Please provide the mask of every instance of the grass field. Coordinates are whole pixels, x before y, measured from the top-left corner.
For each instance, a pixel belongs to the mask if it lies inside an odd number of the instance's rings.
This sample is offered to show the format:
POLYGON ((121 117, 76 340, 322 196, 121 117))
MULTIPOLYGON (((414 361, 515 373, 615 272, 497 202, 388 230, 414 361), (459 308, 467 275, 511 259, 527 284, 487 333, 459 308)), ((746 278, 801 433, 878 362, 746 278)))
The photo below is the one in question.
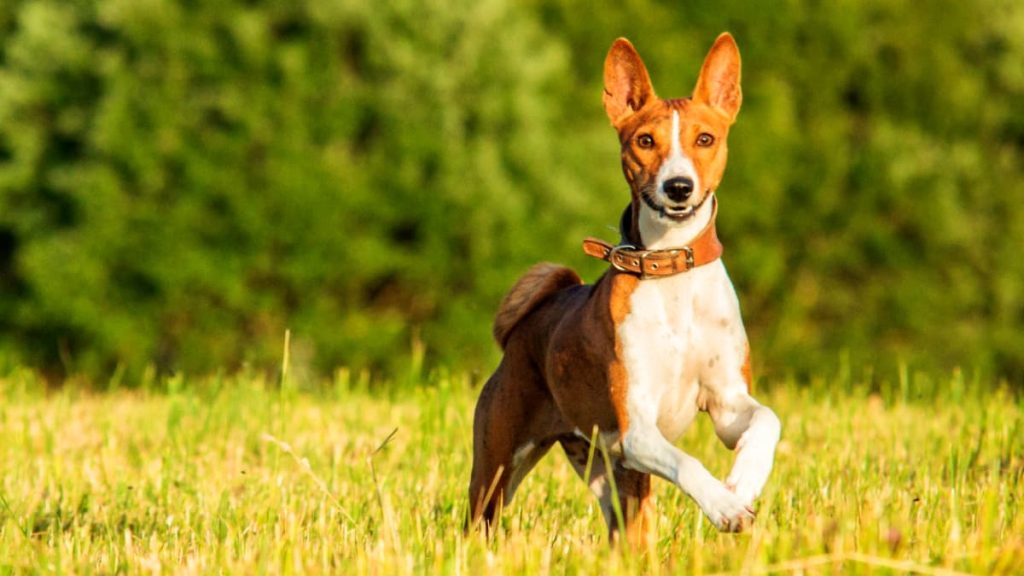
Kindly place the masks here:
MULTIPOLYGON (((585 574, 679 573, 903 574, 1020 573, 1024 570, 1024 421, 1021 399, 987 383, 971 382, 956 374, 940 378, 898 376, 873 393, 838 376, 805 384, 760 382, 758 395, 778 413, 785 426, 774 472, 759 503, 754 530, 741 535, 717 534, 690 500, 664 481, 655 481, 658 544, 645 555, 609 549, 597 505, 556 448, 523 483, 494 540, 462 535, 475 387, 467 376, 432 375, 421 386, 401 385, 376 393, 342 371, 335 381, 311 391, 245 376, 194 381, 171 379, 144 390, 92 394, 69 387, 49 393, 27 372, 0 378, 0 573, 94 573, 585 574)), ((732 455, 717 442, 705 417, 684 438, 683 445, 719 477, 727 472, 732 455)))

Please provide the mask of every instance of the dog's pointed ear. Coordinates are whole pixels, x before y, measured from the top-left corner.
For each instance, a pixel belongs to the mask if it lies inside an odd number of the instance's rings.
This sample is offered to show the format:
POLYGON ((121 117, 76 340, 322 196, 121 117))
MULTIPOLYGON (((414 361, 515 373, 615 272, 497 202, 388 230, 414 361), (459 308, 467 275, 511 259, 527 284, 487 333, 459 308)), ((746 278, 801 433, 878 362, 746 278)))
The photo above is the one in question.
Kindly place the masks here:
POLYGON ((614 42, 609 51, 604 64, 604 92, 603 101, 606 112, 613 126, 618 127, 623 121, 656 97, 647 71, 639 55, 631 43, 626 38, 619 38, 614 42))
POLYGON ((725 32, 718 37, 705 59, 693 96, 693 100, 707 104, 719 111, 729 119, 730 123, 734 121, 742 103, 742 94, 740 85, 741 65, 739 50, 731 34, 725 32))

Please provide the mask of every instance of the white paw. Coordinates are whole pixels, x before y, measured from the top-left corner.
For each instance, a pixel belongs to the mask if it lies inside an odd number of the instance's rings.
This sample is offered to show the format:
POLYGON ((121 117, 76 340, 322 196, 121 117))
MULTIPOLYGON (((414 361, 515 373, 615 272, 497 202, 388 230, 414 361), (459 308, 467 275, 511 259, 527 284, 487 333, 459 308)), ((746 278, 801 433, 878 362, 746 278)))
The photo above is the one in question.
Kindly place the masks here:
POLYGON ((726 489, 735 494, 739 500, 749 507, 752 507, 754 501, 759 495, 758 490, 749 483, 739 482, 734 482, 731 477, 725 484, 726 489))
POLYGON ((751 524, 755 517, 755 513, 749 501, 745 500, 718 482, 714 487, 708 487, 707 492, 699 503, 706 516, 720 531, 735 532, 740 532, 751 524))

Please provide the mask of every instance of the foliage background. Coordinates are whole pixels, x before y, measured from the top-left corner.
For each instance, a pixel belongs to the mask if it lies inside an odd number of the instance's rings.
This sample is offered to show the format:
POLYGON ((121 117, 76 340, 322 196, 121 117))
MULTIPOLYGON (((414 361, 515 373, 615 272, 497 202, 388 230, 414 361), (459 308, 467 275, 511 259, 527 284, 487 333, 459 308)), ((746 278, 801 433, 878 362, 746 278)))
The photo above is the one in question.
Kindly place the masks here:
POLYGON ((115 369, 204 372, 277 365, 286 327, 293 335, 293 361, 318 372, 344 365, 394 371, 422 341, 431 361, 486 371, 498 356, 488 334, 495 304, 521 271, 536 260, 560 260, 594 279, 602 269, 577 247, 586 234, 610 238, 628 193, 618 167, 616 140, 601 108, 601 62, 613 38, 626 35, 637 45, 662 96, 688 95, 706 49, 722 29, 734 32, 744 58, 744 106, 730 140, 731 160, 720 194, 726 263, 738 289, 761 374, 798 374, 843 355, 859 365, 969 366, 1022 383, 1024 372, 1024 4, 1014 1, 791 0, 768 5, 726 0, 676 3, 633 0, 600 6, 578 0, 391 1, 333 0, 6 0, 0 14, 0 364, 25 363, 53 373, 106 374, 115 369))

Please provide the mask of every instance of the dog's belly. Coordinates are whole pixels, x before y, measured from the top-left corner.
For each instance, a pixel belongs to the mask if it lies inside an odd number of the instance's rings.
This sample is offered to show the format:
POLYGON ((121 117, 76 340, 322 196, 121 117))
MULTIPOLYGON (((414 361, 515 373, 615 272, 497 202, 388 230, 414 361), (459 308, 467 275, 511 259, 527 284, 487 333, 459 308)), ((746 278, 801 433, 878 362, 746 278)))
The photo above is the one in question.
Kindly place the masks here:
POLYGON ((630 312, 618 330, 628 377, 627 409, 633 419, 656 419, 657 428, 669 441, 675 441, 686 431, 699 411, 705 408, 710 398, 723 392, 723 388, 734 384, 745 360, 746 341, 736 297, 723 265, 719 261, 687 273, 663 279, 642 281, 630 296, 630 312))

